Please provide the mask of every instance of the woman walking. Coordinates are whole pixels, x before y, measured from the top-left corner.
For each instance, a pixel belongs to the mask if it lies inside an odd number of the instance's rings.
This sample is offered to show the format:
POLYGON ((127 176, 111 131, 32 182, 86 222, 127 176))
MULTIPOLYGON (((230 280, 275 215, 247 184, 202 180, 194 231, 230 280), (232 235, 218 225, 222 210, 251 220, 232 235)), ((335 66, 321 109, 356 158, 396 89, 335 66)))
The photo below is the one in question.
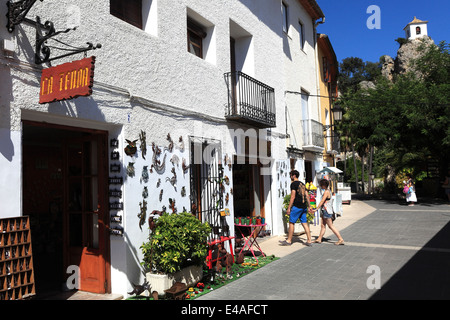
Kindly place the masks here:
POLYGON ((329 184, 329 180, 323 179, 319 182, 319 186, 322 192, 322 198, 319 204, 318 203, 317 209, 321 214, 321 230, 319 236, 315 241, 317 243, 321 243, 326 230, 327 225, 333 233, 337 236, 338 240, 334 245, 344 245, 344 241, 339 232, 334 226, 332 220, 332 216, 333 212, 331 200, 331 193, 329 189, 328 190, 329 184))
POLYGON ((408 177, 407 184, 408 188, 409 186, 409 191, 406 196, 406 201, 409 203, 408 206, 414 206, 415 202, 417 202, 417 199, 415 190, 415 186, 411 175, 409 173, 407 176, 408 177))

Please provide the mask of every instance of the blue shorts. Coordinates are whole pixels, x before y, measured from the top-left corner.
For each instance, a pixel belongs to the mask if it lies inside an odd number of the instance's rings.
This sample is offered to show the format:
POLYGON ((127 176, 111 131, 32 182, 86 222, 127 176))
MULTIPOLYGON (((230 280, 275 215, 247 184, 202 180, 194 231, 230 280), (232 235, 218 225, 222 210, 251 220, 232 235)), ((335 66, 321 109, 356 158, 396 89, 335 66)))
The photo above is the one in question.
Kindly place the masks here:
POLYGON ((289 221, 291 223, 296 223, 299 218, 301 223, 307 223, 307 214, 308 210, 306 207, 305 209, 292 206, 290 214, 289 221))
POLYGON ((321 210, 321 215, 319 215, 323 218, 332 218, 332 214, 329 214, 326 209, 322 209, 324 210, 321 210))

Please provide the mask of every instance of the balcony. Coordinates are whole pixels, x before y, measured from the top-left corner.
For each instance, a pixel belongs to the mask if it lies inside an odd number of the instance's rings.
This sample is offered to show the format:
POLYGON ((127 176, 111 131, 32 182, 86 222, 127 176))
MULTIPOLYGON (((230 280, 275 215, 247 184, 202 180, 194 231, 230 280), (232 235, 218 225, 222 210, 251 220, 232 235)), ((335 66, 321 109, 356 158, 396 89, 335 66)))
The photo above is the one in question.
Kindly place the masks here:
POLYGON ((225 116, 227 120, 246 124, 260 128, 270 128, 276 126, 275 104, 274 89, 255 79, 239 71, 224 74, 228 89, 228 103, 225 116))
POLYGON ((334 135, 328 138, 331 140, 328 140, 327 138, 327 153, 333 155, 339 154, 340 152, 340 140, 338 135, 334 135))
POLYGON ((301 120, 301 123, 303 135, 303 149, 308 151, 317 152, 322 152, 325 146, 323 132, 323 124, 317 121, 310 119, 305 120, 301 120))

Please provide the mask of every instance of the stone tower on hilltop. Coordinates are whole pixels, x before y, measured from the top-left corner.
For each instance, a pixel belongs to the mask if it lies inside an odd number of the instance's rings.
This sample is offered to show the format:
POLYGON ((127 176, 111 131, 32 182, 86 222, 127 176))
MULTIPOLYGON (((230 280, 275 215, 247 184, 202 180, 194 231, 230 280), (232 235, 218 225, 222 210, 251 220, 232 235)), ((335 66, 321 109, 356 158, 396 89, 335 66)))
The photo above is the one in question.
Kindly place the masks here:
POLYGON ((418 20, 415 16, 412 21, 406 25, 404 29, 406 36, 406 41, 400 43, 400 47, 397 52, 397 56, 395 60, 391 57, 387 55, 382 57, 383 66, 382 67, 382 74, 392 82, 394 74, 402 74, 411 70, 411 60, 419 58, 419 48, 423 45, 428 46, 435 45, 433 40, 428 35, 427 21, 418 20))

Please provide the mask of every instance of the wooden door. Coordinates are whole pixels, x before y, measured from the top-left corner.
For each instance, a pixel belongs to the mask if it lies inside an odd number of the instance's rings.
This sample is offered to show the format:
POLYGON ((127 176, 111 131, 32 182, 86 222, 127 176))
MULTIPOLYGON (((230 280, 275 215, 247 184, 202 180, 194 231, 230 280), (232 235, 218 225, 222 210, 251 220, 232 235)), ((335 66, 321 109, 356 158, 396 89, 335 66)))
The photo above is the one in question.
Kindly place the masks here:
POLYGON ((106 229, 108 208, 105 178, 106 174, 105 163, 107 163, 106 152, 106 143, 107 139, 105 134, 90 134, 80 138, 68 141, 65 145, 66 158, 65 219, 65 243, 66 247, 65 254, 66 267, 70 265, 79 266, 79 290, 97 293, 105 293, 108 287, 106 269, 107 236, 106 229))

